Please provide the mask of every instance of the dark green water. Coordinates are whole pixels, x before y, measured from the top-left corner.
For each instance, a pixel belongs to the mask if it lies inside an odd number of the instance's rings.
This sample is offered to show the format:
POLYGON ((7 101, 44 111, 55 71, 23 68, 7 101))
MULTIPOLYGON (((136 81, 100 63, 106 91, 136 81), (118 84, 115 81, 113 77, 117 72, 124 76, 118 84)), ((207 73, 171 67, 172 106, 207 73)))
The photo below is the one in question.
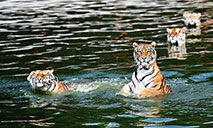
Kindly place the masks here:
POLYGON ((101 0, 25 0, 21 1, 17 0, 1 0, 0 5, 0 127, 67 127, 71 128, 88 127, 104 127, 108 128, 121 127, 170 128, 191 128, 197 127, 208 128, 213 127, 213 33, 213 23, 205 24, 207 20, 213 19, 213 1, 209 0, 101 0), (116 95, 124 84, 128 83, 135 68, 132 55, 132 50, 131 42, 137 42, 141 43, 157 41, 158 64, 165 77, 167 82, 175 93, 170 95, 142 100, 128 98, 116 95), (184 11, 200 12, 202 15, 201 21, 204 25, 201 28, 201 34, 195 36, 188 34, 186 45, 186 54, 177 56, 172 56, 168 54, 167 33, 165 28, 172 27, 184 27, 182 15, 184 11), (46 95, 33 92, 26 78, 31 71, 39 69, 55 69, 54 74, 58 76, 59 80, 66 83, 79 83, 77 89, 65 95, 46 95))

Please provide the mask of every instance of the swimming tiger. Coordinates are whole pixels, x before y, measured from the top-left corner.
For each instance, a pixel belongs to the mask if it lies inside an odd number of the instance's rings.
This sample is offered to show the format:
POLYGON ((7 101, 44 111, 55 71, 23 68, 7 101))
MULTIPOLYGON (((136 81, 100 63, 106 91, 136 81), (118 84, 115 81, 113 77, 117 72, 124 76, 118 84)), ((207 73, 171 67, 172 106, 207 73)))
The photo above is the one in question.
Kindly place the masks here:
POLYGON ((35 70, 37 71, 32 71, 27 78, 27 79, 30 83, 33 88, 39 90, 43 91, 56 92, 60 93, 61 92, 65 92, 70 90, 70 86, 62 83, 58 81, 56 77, 53 74, 54 70, 35 70))
POLYGON ((201 17, 201 13, 193 13, 185 12, 183 13, 184 21, 185 25, 191 27, 200 27, 201 26, 200 17, 201 17))
POLYGON ((186 28, 184 27, 182 28, 170 28, 172 29, 168 28, 167 27, 168 36, 167 34, 167 39, 168 43, 174 44, 178 45, 176 44, 185 44, 186 38, 186 33, 185 35, 186 31, 186 28))
POLYGON ((134 49, 133 54, 137 67, 137 69, 133 72, 131 80, 131 82, 126 85, 122 87, 121 92, 122 95, 127 96, 131 95, 140 98, 144 98, 152 96, 156 96, 161 95, 168 94, 172 92, 171 88, 167 85, 162 73, 159 68, 156 62, 156 60, 157 54, 155 48, 156 44, 157 43, 153 42, 150 44, 141 44, 133 43, 133 45, 134 49))

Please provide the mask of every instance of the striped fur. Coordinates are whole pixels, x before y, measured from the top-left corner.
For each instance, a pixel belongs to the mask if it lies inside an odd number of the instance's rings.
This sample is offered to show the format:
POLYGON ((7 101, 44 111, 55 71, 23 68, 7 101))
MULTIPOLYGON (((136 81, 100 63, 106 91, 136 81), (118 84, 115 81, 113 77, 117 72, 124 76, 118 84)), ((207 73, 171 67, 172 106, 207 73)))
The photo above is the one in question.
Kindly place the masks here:
POLYGON ((123 87, 121 90, 121 94, 125 96, 127 96, 131 95, 139 98, 143 98, 147 97, 154 96, 162 95, 171 93, 172 91, 168 85, 167 85, 165 80, 158 66, 157 65, 156 60, 157 54, 155 48, 156 43, 154 42, 151 43, 153 44, 139 44, 135 43, 133 44, 134 50, 133 54, 134 56, 135 61, 137 65, 137 69, 133 73, 131 82, 124 86, 123 87))
POLYGON ((61 93, 59 92, 64 92, 70 90, 70 86, 67 85, 60 82, 59 83, 57 79, 53 74, 53 70, 39 70, 35 71, 32 71, 27 78, 27 79, 30 83, 34 89, 40 90, 43 91, 56 92, 61 93))
POLYGON ((185 44, 186 40, 186 36, 185 31, 186 33, 186 28, 185 27, 183 28, 173 28, 171 29, 167 28, 168 36, 167 34, 167 39, 168 43, 179 45, 177 44, 185 44))
POLYGON ((186 26, 199 27, 201 26, 200 17, 201 17, 201 13, 191 13, 185 12, 183 13, 184 21, 184 22, 186 26))

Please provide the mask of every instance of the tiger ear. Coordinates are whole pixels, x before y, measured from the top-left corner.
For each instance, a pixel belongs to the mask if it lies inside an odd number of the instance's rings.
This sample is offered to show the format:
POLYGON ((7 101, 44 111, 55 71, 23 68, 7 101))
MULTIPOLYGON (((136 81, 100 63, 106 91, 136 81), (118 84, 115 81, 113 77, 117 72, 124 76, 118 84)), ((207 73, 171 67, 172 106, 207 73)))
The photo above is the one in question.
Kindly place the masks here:
POLYGON ((167 28, 167 32, 170 33, 171 29, 167 28))
POLYGON ((181 28, 184 30, 185 33, 187 30, 187 28, 185 27, 181 28))
POLYGON ((197 16, 199 19, 201 17, 201 13, 198 13, 197 16))
POLYGON ((50 72, 48 73, 53 74, 54 70, 54 69, 48 71, 50 72))
POLYGON ((29 82, 33 74, 35 74, 35 71, 32 71, 27 78, 27 79, 29 82))
POLYGON ((135 48, 139 47, 138 46, 138 45, 135 41, 133 44, 134 49, 135 48))
POLYGON ((183 15, 184 18, 187 18, 188 17, 188 13, 186 12, 184 12, 183 15))
POLYGON ((151 44, 151 45, 154 49, 156 46, 156 42, 153 41, 151 44))

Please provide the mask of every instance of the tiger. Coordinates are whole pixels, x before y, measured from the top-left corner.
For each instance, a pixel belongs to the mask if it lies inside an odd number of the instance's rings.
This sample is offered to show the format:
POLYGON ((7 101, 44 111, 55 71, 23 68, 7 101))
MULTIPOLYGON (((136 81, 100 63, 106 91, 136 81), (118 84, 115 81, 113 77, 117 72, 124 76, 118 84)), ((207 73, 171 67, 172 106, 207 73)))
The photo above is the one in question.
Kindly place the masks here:
POLYGON ((35 70, 37 71, 32 71, 27 78, 27 79, 30 83, 33 88, 37 90, 51 92, 58 92, 56 93, 66 92, 70 90, 70 86, 66 84, 64 84, 58 81, 56 76, 54 75, 53 74, 54 70, 35 70))
POLYGON ((183 13, 184 21, 185 25, 189 27, 200 27, 201 25, 200 19, 201 15, 201 13, 193 13, 185 12, 183 13))
POLYGON ((132 75, 131 82, 130 82, 122 87, 121 92, 120 90, 121 95, 126 96, 131 96, 139 98, 145 98, 149 97, 162 95, 171 93, 172 92, 171 88, 167 85, 162 73, 159 68, 156 62, 157 54, 155 49, 156 43, 157 42, 152 42, 151 44, 147 44, 143 43, 144 44, 133 43, 134 51, 133 50, 133 55, 136 65, 137 68, 136 69, 133 73, 132 75))
POLYGON ((185 44, 186 40, 186 30, 188 30, 184 27, 182 28, 170 28, 172 29, 168 28, 167 27, 168 36, 167 34, 167 39, 168 43, 174 44, 178 45, 176 44, 185 44))

